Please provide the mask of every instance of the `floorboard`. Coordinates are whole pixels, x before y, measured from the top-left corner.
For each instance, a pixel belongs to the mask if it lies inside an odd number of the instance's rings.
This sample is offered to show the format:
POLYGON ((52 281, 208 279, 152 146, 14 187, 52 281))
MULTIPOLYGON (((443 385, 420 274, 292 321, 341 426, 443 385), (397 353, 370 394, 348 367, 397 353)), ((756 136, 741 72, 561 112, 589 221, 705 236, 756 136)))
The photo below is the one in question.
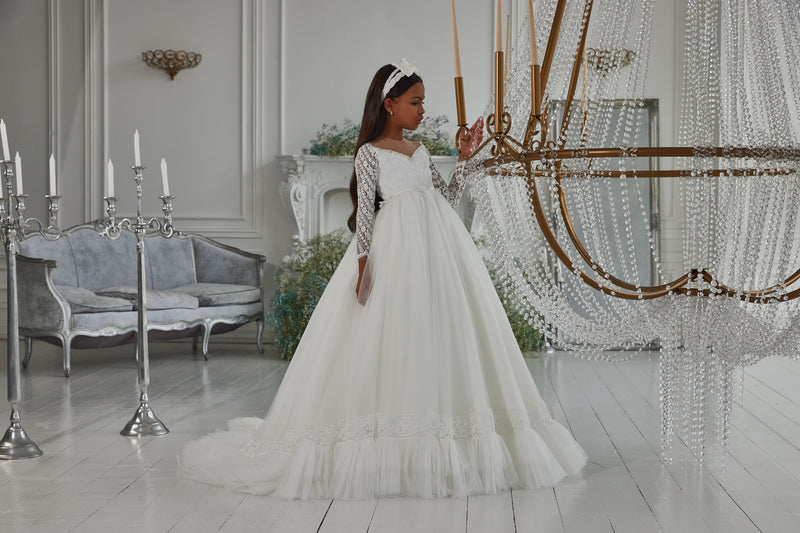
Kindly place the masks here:
MULTIPOLYGON (((622 364, 585 361, 566 353, 540 354, 525 361, 554 418, 569 428, 589 455, 589 463, 580 474, 563 479, 556 487, 458 499, 419 500, 410 498, 391 498, 374 501, 286 501, 231 492, 189 481, 182 476, 176 460, 185 442, 222 427, 234 416, 265 416, 288 365, 270 349, 262 356, 250 345, 216 343, 208 362, 191 350, 189 342, 151 343, 150 405, 171 431, 167 436, 132 439, 118 434, 137 406, 136 364, 132 346, 99 350, 74 351, 71 378, 63 378, 59 349, 37 343, 30 367, 22 372, 22 426, 45 453, 41 458, 0 462, 0 528, 1 532, 189 532, 394 533, 510 533, 515 532, 570 533, 738 533, 795 532, 800 530, 800 386, 800 365, 794 361, 772 358, 746 369, 739 390, 726 457, 709 456, 701 466, 678 438, 666 457, 661 449, 657 354, 644 353, 622 364)), ((0 415, 7 418, 11 408, 3 402, 0 415)))

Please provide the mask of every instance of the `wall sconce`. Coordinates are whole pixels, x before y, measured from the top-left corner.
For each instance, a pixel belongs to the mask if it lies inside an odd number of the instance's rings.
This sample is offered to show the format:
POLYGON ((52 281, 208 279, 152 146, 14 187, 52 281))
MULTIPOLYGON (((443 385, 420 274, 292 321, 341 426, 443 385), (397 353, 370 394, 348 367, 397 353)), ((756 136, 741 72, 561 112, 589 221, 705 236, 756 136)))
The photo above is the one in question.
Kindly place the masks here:
POLYGON ((196 67, 201 61, 203 55, 193 52, 188 52, 181 50, 149 50, 142 53, 142 59, 147 65, 151 67, 165 70, 170 76, 171 80, 174 80, 174 76, 181 70, 196 67))

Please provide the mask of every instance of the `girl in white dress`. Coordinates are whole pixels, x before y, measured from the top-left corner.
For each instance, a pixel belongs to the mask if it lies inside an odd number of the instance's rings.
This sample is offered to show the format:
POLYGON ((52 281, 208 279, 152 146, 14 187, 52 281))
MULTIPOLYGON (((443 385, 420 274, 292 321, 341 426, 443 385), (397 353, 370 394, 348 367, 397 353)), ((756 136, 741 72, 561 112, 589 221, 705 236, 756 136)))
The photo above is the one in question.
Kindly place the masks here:
MULTIPOLYGON (((405 62, 380 68, 375 75, 367 94, 351 185, 355 209, 348 223, 356 234, 315 309, 266 417, 234 419, 227 428, 187 444, 180 461, 189 478, 233 489, 291 499, 326 498, 364 499, 389 496, 437 497, 492 493, 514 488, 547 487, 582 469, 587 457, 567 430, 551 418, 527 367, 480 254, 453 208, 459 201, 468 171, 461 160, 449 185, 438 174, 425 147, 403 139, 403 129, 415 130, 423 118, 424 85, 414 66, 405 62)), ((468 154, 481 142, 481 120, 472 127, 472 139, 461 144, 468 154)))

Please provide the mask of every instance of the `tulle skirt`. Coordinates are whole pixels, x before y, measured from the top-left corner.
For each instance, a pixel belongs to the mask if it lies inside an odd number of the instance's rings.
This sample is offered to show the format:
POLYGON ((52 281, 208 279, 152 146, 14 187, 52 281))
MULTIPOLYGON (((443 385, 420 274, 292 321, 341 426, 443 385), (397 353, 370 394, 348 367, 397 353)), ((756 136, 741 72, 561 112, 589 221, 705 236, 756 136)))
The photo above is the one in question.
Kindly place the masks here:
POLYGON ((447 202, 434 189, 403 192, 384 203, 376 218, 369 260, 371 291, 364 307, 356 301, 357 260, 354 239, 320 300, 265 418, 241 418, 230 421, 226 431, 219 431, 187 444, 179 461, 187 477, 236 490, 291 499, 337 498, 362 499, 389 496, 437 497, 492 493, 518 487, 531 488, 553 485, 566 475, 579 472, 587 457, 567 430, 551 418, 525 363, 481 257, 465 227, 447 202))

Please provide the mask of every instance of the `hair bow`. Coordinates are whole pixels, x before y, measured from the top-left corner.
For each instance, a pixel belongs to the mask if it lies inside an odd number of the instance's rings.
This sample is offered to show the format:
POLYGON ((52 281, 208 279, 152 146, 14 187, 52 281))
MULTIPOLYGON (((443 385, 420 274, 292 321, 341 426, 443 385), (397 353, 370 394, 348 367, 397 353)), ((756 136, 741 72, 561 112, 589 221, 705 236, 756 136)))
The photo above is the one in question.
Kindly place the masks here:
POLYGON ((397 82, 403 77, 411 76, 413 74, 418 73, 418 69, 405 58, 402 58, 399 63, 392 63, 395 69, 387 79, 384 86, 382 93, 383 98, 385 98, 397 82))

